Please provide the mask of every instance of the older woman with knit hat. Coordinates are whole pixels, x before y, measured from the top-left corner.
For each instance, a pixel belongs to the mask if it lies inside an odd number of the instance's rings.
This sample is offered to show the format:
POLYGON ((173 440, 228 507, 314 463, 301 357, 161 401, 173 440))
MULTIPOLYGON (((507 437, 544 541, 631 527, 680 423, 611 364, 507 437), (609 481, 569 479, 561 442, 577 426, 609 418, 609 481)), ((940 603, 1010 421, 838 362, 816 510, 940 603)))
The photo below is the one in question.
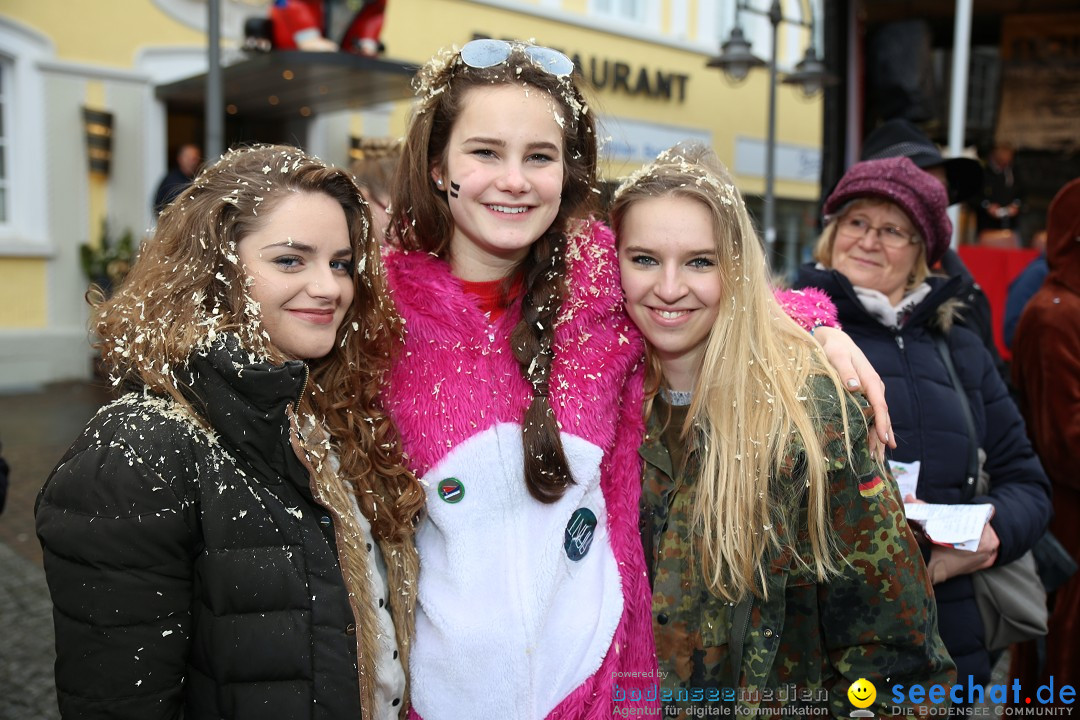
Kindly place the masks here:
POLYGON ((996 509, 974 552, 936 546, 923 548, 938 604, 940 633, 957 666, 958 683, 984 685, 990 681, 991 660, 974 595, 972 573, 1014 560, 1031 548, 1043 533, 1051 515, 1049 482, 1028 440, 1021 417, 991 359, 975 334, 953 324, 958 279, 934 276, 929 269, 948 248, 952 228, 946 212, 948 201, 944 187, 907 158, 900 157, 860 162, 850 168, 824 203, 826 226, 817 244, 814 263, 801 268, 796 287, 818 287, 829 293, 837 306, 839 321, 883 378, 897 445, 891 460, 919 464, 916 499, 941 504, 988 503, 996 509), (990 477, 990 490, 983 496, 968 481, 969 450, 973 443, 986 454, 982 468, 990 477), (962 401, 936 343, 943 337, 973 417, 973 434, 969 429, 962 401))

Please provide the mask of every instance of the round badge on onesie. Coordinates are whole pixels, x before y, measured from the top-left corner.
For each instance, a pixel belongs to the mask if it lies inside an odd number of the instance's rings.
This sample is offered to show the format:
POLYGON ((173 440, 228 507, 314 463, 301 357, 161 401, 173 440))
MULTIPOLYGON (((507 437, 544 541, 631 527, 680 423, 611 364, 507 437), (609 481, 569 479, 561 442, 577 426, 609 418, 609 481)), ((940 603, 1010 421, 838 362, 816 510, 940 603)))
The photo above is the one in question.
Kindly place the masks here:
POLYGON ((463 483, 456 478, 450 477, 439 482, 437 490, 440 498, 444 501, 451 504, 455 504, 461 501, 465 495, 465 489, 463 483))
POLYGON ((571 560, 576 562, 582 559, 589 551, 594 536, 597 519, 594 513, 589 508, 579 508, 572 515, 564 533, 564 549, 571 560))

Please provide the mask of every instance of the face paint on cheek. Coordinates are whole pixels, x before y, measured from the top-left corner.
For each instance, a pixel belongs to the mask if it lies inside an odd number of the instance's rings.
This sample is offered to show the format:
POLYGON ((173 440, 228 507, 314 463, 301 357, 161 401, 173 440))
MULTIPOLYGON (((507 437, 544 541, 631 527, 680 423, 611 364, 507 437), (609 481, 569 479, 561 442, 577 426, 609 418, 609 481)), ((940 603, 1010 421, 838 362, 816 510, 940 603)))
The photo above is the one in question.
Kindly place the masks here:
POLYGON ((452 181, 450 183, 450 196, 454 198, 458 198, 461 185, 452 181))

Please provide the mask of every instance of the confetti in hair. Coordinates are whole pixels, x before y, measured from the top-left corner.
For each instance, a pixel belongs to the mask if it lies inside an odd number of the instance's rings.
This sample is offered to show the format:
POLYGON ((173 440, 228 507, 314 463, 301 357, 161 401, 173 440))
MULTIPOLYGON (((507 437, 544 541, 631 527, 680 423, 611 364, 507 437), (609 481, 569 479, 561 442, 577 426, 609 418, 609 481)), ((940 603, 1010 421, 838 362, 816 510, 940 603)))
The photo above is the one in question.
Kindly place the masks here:
POLYGON ((655 160, 643 166, 626 177, 614 193, 613 201, 616 201, 632 188, 648 187, 650 183, 656 181, 663 176, 682 175, 686 177, 686 181, 711 188, 716 194, 722 204, 733 207, 741 207, 743 203, 741 195, 736 187, 726 176, 711 150, 703 146, 688 143, 676 145, 659 153, 655 160))
MULTIPOLYGON (((508 58, 503 62, 488 68, 472 68, 461 59, 460 49, 456 46, 439 50, 417 73, 412 82, 419 104, 415 112, 422 114, 432 110, 439 96, 449 91, 455 76, 467 74, 491 78, 493 83, 506 66, 526 87, 530 84, 523 75, 525 66, 541 67, 527 56, 522 49, 531 43, 514 43, 508 58)), ((591 112, 571 74, 564 76, 549 76, 554 80, 552 86, 562 105, 571 115, 567 119, 556 113, 556 122, 563 128, 569 121, 572 133, 581 119, 591 112)), ((544 89, 552 92, 552 87, 544 89)))

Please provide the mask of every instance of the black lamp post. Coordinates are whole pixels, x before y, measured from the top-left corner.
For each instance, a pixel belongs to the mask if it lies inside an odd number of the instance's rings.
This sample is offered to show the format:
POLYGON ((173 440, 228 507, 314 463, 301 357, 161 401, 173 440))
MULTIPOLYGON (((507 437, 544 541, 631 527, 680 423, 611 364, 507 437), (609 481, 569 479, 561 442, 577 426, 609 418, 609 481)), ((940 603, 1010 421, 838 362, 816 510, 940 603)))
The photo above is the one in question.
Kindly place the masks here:
POLYGON ((811 40, 804 57, 795 67, 795 71, 786 75, 780 82, 800 85, 807 96, 812 96, 826 85, 835 81, 818 58, 814 46, 813 0, 807 0, 810 20, 793 20, 783 16, 779 0, 773 0, 767 12, 751 7, 746 0, 740 0, 736 7, 736 24, 727 41, 722 44, 720 54, 707 62, 707 67, 718 67, 731 79, 737 82, 745 79, 751 68, 765 66, 769 67, 769 88, 766 151, 764 214, 763 220, 766 249, 771 260, 776 237, 775 194, 776 105, 778 25, 783 22, 809 27, 811 40), (739 14, 743 11, 763 15, 770 20, 772 41, 769 63, 754 56, 739 24, 739 14))
POLYGON ((205 156, 209 162, 216 161, 224 150, 224 93, 220 43, 220 0, 207 0, 207 16, 208 62, 205 111, 205 156))

